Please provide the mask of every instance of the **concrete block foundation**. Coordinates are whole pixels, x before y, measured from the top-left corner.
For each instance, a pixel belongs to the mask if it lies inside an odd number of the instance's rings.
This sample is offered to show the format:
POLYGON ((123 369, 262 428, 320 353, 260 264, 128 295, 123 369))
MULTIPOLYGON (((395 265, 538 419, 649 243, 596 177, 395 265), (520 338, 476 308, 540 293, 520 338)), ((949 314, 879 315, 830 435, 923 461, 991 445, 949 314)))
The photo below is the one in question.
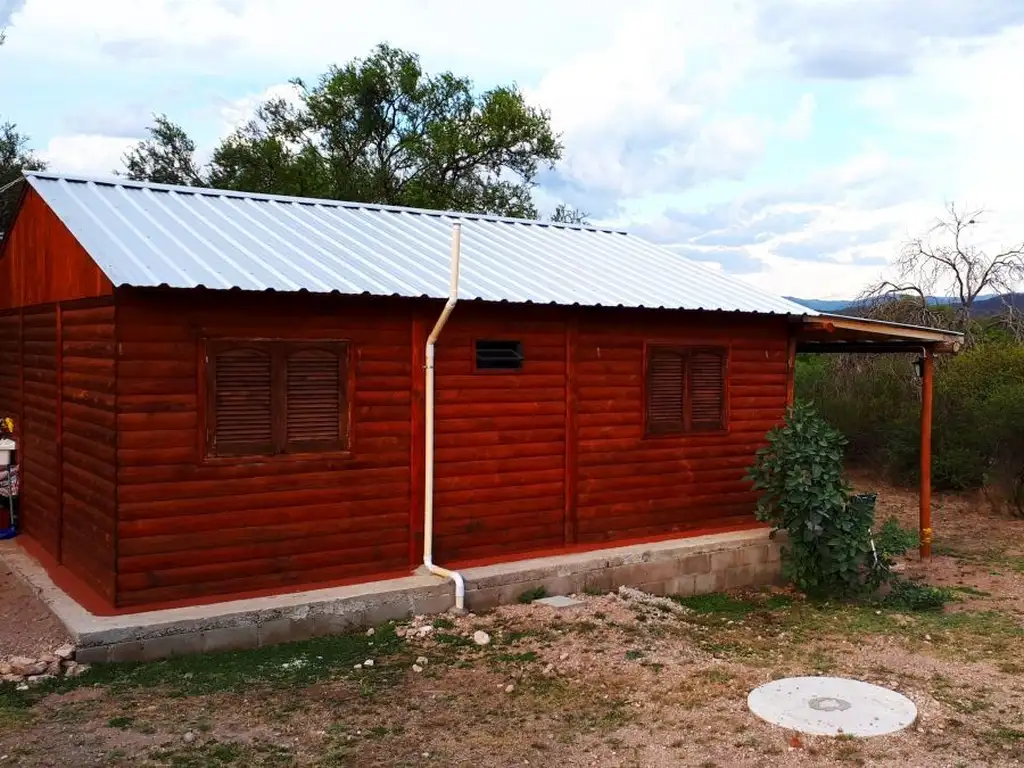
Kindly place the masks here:
MULTIPOLYGON (((84 663, 153 660, 188 654, 250 648, 340 633, 424 614, 442 613, 455 605, 452 583, 421 571, 405 578, 199 606, 113 616, 94 616, 58 588, 36 561, 22 551, 15 540, 0 542, 0 560, 26 580, 67 628, 78 646, 77 659, 84 663)), ((543 587, 548 595, 610 592, 626 584, 657 595, 690 595, 774 583, 780 579, 780 547, 764 527, 751 530, 671 540, 505 563, 461 570, 467 584, 466 607, 477 613, 517 601, 523 593, 543 587)))

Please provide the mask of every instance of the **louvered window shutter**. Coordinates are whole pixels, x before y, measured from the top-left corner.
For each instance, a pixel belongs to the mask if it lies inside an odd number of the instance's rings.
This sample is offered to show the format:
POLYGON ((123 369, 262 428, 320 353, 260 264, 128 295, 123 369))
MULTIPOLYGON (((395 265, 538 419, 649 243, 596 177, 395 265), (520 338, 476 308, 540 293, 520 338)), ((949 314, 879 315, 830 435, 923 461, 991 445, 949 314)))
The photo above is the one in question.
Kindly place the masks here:
POLYGON ((273 453, 272 364, 270 350, 264 347, 216 345, 210 350, 213 384, 209 411, 212 421, 210 440, 211 454, 220 456, 266 454, 273 453))
POLYGON ((689 405, 690 429, 694 431, 716 431, 724 428, 725 400, 725 357, 722 352, 711 350, 695 350, 690 354, 689 367, 689 405))
POLYGON ((679 433, 684 429, 684 403, 685 359, 677 350, 651 348, 649 353, 647 375, 647 432, 651 434, 679 433))
POLYGON ((344 344, 305 348, 290 348, 285 358, 285 449, 290 452, 316 451, 343 447, 346 435, 345 420, 347 409, 345 401, 346 381, 344 344))

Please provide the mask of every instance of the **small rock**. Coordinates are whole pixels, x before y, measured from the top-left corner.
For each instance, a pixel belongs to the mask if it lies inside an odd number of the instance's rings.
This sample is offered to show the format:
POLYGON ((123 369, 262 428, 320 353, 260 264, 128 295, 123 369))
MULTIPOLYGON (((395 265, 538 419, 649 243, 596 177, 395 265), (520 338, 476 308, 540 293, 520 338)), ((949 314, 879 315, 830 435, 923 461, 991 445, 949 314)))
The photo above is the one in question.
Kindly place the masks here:
POLYGON ((55 676, 60 674, 62 668, 60 659, 54 658, 54 660, 47 665, 46 674, 51 676, 55 676))
POLYGON ((8 662, 0 662, 0 676, 4 675, 8 675, 12 673, 11 666, 8 662))
POLYGON ((567 653, 563 653, 559 655, 559 660, 564 661, 568 659, 569 654, 567 653))
POLYGON ((9 661, 10 668, 12 674, 16 674, 24 676, 39 674, 46 669, 46 662, 40 662, 31 658, 19 656, 14 656, 9 661))
POLYGON ((17 683, 22 681, 23 679, 22 675, 12 674, 5 674, 0 676, 0 680, 7 682, 12 682, 17 683))
POLYGON ((20 691, 24 691, 28 690, 28 685, 25 683, 21 683, 16 686, 16 690, 20 691))
POLYGON ((413 666, 412 664, 412 670, 417 673, 421 673, 423 671, 423 667, 418 664, 414 664, 413 666))
POLYGON ((425 625, 420 627, 416 630, 416 634, 421 638, 425 637, 429 635, 434 631, 434 627, 430 625, 425 625))
POLYGON ((428 660, 426 656, 421 656, 416 659, 416 664, 423 666, 425 666, 428 664, 428 660))
POLYGON ((505 693, 510 693, 514 692, 515 688, 516 687, 512 684, 508 684, 504 689, 505 693))
POLYGON ((490 635, 482 630, 477 630, 473 635, 473 640, 476 645, 483 646, 488 645, 491 641, 490 635))
POLYGON ((46 662, 48 665, 59 658, 52 654, 44 654, 40 656, 40 661, 46 662))
POLYGON ((54 651, 54 655, 63 660, 69 660, 74 657, 76 649, 74 645, 70 644, 66 644, 61 646, 54 651))
POLYGON ((371 628, 366 631, 366 636, 371 637, 375 635, 375 628, 371 628))
POLYGON ((396 636, 400 638, 404 638, 407 634, 407 630, 405 626, 401 626, 396 628, 395 632, 396 636))
POLYGON ((362 663, 358 663, 354 665, 354 669, 356 670, 360 670, 363 668, 363 664, 362 663))
POLYGON ((183 739, 185 743, 190 744, 196 740, 196 736, 194 732, 189 731, 184 734, 183 739))
POLYGON ((932 639, 930 635, 931 634, 925 634, 924 638, 926 642, 930 642, 932 639))
POLYGON ((75 678, 85 673, 90 669, 89 665, 71 661, 65 671, 65 676, 75 678))
POLYGON ((374 660, 372 659, 367 659, 363 664, 363 666, 368 668, 374 666, 374 660))
POLYGON ((42 679, 43 675, 31 675, 26 678, 28 683, 33 683, 37 682, 42 679))

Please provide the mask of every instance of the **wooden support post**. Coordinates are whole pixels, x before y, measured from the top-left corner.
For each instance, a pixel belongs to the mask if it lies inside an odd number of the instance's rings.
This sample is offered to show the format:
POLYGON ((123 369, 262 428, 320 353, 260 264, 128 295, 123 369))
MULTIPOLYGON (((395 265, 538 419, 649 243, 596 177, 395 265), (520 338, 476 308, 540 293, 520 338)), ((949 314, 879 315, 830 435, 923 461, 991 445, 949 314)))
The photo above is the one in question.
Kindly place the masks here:
POLYGON ((920 479, 920 517, 919 521, 920 535, 920 556, 922 561, 930 561, 932 540, 931 507, 931 442, 933 399, 933 376, 934 364, 933 353, 929 348, 923 352, 921 370, 922 402, 921 409, 920 479))
POLYGON ((791 328, 787 349, 787 407, 793 407, 795 400, 795 368, 797 348, 797 340, 791 328))

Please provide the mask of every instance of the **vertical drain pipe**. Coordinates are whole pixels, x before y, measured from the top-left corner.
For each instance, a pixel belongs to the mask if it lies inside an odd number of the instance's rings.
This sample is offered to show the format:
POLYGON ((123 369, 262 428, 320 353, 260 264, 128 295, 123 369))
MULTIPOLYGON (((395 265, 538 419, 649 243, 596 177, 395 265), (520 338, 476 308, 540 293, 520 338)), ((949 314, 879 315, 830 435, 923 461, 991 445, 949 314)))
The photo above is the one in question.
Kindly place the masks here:
POLYGON ((424 462, 425 466, 424 499, 424 551, 423 562, 426 569, 433 574, 453 580, 455 586, 455 608, 459 613, 465 610, 465 583, 461 574, 435 565, 432 558, 433 530, 434 458, 434 406, 435 384, 435 344, 458 300, 459 273, 461 249, 461 223, 454 223, 452 227, 451 268, 449 296, 440 316, 427 339, 425 353, 425 441, 424 462))

